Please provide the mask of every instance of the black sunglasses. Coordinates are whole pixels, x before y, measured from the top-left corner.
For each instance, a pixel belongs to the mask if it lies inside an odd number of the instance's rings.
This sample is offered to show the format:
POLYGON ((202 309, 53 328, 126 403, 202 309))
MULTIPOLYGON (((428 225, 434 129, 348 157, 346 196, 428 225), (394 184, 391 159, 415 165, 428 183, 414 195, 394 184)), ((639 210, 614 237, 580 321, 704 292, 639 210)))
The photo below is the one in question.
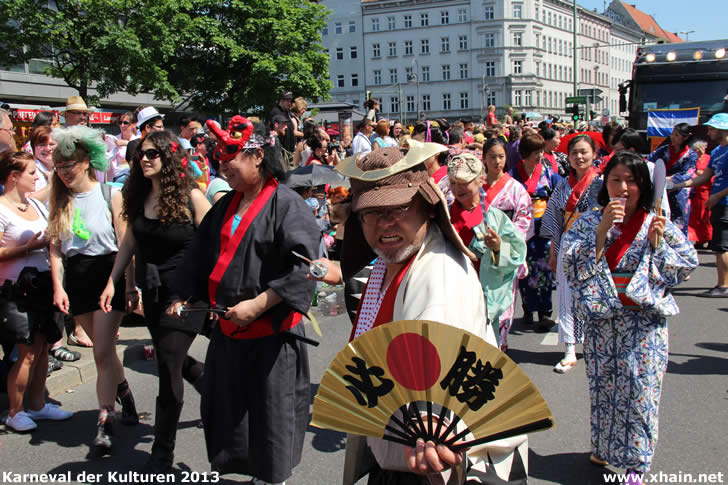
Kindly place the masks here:
POLYGON ((155 149, 146 149, 148 150, 141 151, 142 156, 147 158, 147 160, 151 160, 155 159, 160 156, 161 152, 155 149))
POLYGON ((120 121, 119 124, 122 125, 128 125, 132 123, 129 121, 120 121))

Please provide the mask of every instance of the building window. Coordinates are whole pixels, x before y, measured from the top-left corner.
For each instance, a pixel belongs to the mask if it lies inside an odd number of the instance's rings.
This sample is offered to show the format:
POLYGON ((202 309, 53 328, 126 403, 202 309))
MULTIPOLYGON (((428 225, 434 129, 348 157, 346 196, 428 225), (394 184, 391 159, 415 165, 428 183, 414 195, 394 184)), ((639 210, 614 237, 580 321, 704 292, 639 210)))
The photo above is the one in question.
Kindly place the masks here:
POLYGON ((485 6, 484 11, 484 19, 487 20, 493 20, 494 18, 494 6, 485 6))
POLYGON ((355 59, 358 58, 358 49, 356 46, 352 46, 351 48, 350 46, 350 55, 351 59, 355 59))
POLYGON ((404 41, 404 46, 405 50, 404 54, 407 55, 413 55, 413 42, 409 40, 408 41, 404 41))
POLYGON ((422 95, 422 110, 423 112, 430 111, 431 106, 430 102, 430 95, 422 95))
POLYGON ((328 25, 325 25, 322 30, 322 36, 327 36, 328 34, 328 25))
POLYGON ((513 42, 514 46, 521 47, 523 44, 522 40, 523 36, 523 32, 514 32, 513 35, 513 42))
POLYGON ((373 72, 373 76, 374 82, 373 80, 374 85, 381 85, 382 81, 382 79, 381 70, 374 70, 373 72))
POLYGON ((531 90, 526 90, 524 93, 524 102, 525 106, 532 106, 532 101, 531 90))
POLYGON ((484 47, 487 48, 491 48, 495 47, 495 33, 485 33, 484 36, 484 47))
POLYGON ((515 90, 513 94, 514 94, 514 105, 517 106, 521 106, 521 90, 515 90))
POLYGON ((336 59, 339 60, 343 60, 343 48, 336 48, 336 59))
POLYGON ((337 34, 341 34, 342 32, 342 25, 340 22, 336 22, 338 23, 335 23, 335 33, 337 34))
POLYGON ((459 73, 460 79, 467 79, 468 77, 468 64, 459 64, 459 73))
POLYGON ((396 43, 394 42, 388 42, 388 56, 395 56, 397 55, 396 48, 396 43))
POLYGON ((421 42, 421 54, 429 54, 429 40, 427 39, 422 39, 421 42))
POLYGON ((442 25, 446 25, 449 24, 449 12, 447 11, 442 11, 440 12, 441 16, 441 23, 442 25))
POLYGON ((450 65, 442 65, 442 79, 443 81, 447 81, 450 80, 450 65))
POLYGON ((389 30, 393 30, 396 28, 395 17, 391 16, 389 17, 387 17, 388 24, 388 28, 389 30))
POLYGON ((338 75, 337 78, 337 86, 341 88, 345 87, 345 84, 344 75, 338 75))
POLYGON ((451 94, 449 93, 444 93, 442 96, 442 109, 445 110, 450 110, 451 108, 451 94))
POLYGON ((351 77, 351 85, 354 87, 358 86, 358 74, 352 74, 351 77))
POLYGON ((429 14, 425 13, 421 13, 423 14, 420 14, 420 26, 423 27, 428 26, 429 24, 429 14))
POLYGON ((390 68, 389 71, 390 84, 396 84, 398 81, 398 73, 396 68, 390 68))
POLYGON ((394 96, 396 97, 392 97, 390 101, 390 105, 391 109, 390 108, 390 113, 397 113, 400 111, 399 102, 399 97, 394 96))
POLYGON ((445 53, 450 52, 450 50, 449 37, 441 37, 441 52, 445 53))
POLYGON ((539 19, 539 6, 536 6, 535 9, 535 14, 534 19, 537 20, 539 19))
POLYGON ((349 32, 352 33, 356 32, 356 22, 354 21, 349 21, 349 32))
POLYGON ((430 67, 428 66, 422 66, 421 71, 421 81, 424 82, 429 82, 430 80, 430 67))
POLYGON ((460 109, 468 109, 469 107, 469 94, 466 92, 461 92, 460 95, 460 109))
POLYGON ((513 73, 516 74, 522 74, 522 69, 523 61, 519 60, 515 60, 514 62, 513 60, 513 73))
POLYGON ((520 4, 514 4, 513 7, 513 18, 518 19, 522 18, 522 5, 520 4))
POLYGON ((485 64, 485 75, 488 77, 494 77, 495 75, 495 61, 486 61, 485 64))
POLYGON ((460 23, 464 23, 468 21, 467 9, 458 9, 458 22, 460 23))
POLYGON ((376 43, 374 44, 372 44, 372 57, 375 58, 379 58, 381 57, 380 44, 376 43))
POLYGON ((373 32, 377 32, 380 30, 379 19, 377 18, 372 18, 371 21, 371 29, 373 32))
POLYGON ((468 43, 467 36, 458 36, 458 45, 459 50, 467 50, 468 48, 468 43))
POLYGON ((405 67, 405 79, 406 81, 410 81, 415 79, 415 77, 413 73, 413 68, 412 66, 409 66, 405 67))
POLYGON ((404 27, 407 28, 411 28, 412 26, 412 16, 410 15, 405 15, 404 18, 404 27))
POLYGON ((490 91, 489 91, 487 95, 486 105, 496 105, 496 95, 494 92, 490 91))
POLYGON ((415 107, 415 97, 413 96, 406 96, 406 111, 409 112, 415 112, 416 108, 415 107))

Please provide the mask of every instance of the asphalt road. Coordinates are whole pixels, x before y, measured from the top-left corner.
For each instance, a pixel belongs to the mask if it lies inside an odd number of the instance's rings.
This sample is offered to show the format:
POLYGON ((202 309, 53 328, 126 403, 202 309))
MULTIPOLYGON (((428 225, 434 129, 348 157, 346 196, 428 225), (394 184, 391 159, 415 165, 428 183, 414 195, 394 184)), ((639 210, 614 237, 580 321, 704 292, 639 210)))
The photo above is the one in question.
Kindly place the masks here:
MULTIPOLYGON (((668 373, 664 381, 660 418, 660 435, 652 473, 662 473, 663 483, 691 483, 686 474, 693 474, 697 484, 698 473, 723 473, 722 481, 701 483, 728 483, 728 436, 728 300, 694 298, 695 294, 715 285, 715 259, 709 252, 701 252, 701 266, 688 282, 674 291, 682 313, 670 321, 670 355, 668 373)), ((148 458, 153 438, 152 417, 156 392, 155 362, 138 360, 127 365, 127 375, 141 412, 146 414, 136 427, 117 426, 113 456, 100 459, 89 454, 89 444, 93 437, 96 414, 95 384, 88 383, 52 398, 76 413, 71 421, 57 423, 45 422, 31 434, 0 434, 0 483, 9 483, 3 473, 71 473, 72 478, 79 478, 81 473, 98 474, 101 483, 111 483, 111 472, 137 471, 148 458)), ((545 334, 537 333, 516 321, 510 337, 510 355, 536 384, 546 399, 555 418, 556 429, 530 435, 529 484, 561 484, 586 485, 607 483, 601 474, 610 470, 589 465, 589 405, 583 361, 565 376, 554 373, 551 367, 562 357, 555 331, 545 334)), ((340 484, 344 457, 344 434, 309 427, 302 462, 295 470, 289 484, 340 484)), ((192 482, 211 483, 203 436, 199 424, 199 396, 186 384, 185 404, 179 428, 175 461, 176 483, 192 478, 192 482)), ((322 346, 310 349, 313 394, 325 369, 338 350, 346 344, 351 327, 346 314, 330 315, 331 305, 323 300, 318 310, 324 335, 322 346)), ((203 360, 208 341, 199 336, 190 353, 203 360)), ((224 476, 218 483, 245 483, 250 477, 224 476)), ((318 338, 308 326, 308 335, 318 338)))

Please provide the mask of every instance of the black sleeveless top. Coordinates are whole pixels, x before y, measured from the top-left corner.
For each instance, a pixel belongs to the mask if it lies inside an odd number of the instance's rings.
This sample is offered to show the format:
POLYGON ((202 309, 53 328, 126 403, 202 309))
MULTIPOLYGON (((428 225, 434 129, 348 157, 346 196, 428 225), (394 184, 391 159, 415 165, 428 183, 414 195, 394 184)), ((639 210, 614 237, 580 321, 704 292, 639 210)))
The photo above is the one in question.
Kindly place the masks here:
POLYGON ((132 229, 136 242, 136 279, 142 290, 149 290, 160 286, 169 287, 169 281, 173 276, 174 271, 182 262, 185 251, 191 244, 195 231, 193 222, 164 224, 157 219, 149 219, 142 214, 134 219, 132 229))

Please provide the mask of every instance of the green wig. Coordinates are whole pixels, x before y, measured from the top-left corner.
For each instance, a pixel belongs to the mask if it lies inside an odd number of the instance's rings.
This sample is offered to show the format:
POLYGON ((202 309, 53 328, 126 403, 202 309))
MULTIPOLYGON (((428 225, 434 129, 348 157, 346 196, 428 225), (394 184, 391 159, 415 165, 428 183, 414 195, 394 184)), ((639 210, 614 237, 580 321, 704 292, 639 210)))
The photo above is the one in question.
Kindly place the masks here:
POLYGON ((101 130, 93 129, 83 125, 76 125, 68 128, 58 128, 53 130, 52 137, 57 143, 56 150, 63 159, 67 160, 71 159, 78 148, 82 148, 87 152, 90 163, 93 168, 100 171, 106 171, 108 167, 108 161, 106 157, 107 146, 104 140, 104 132, 101 130))

